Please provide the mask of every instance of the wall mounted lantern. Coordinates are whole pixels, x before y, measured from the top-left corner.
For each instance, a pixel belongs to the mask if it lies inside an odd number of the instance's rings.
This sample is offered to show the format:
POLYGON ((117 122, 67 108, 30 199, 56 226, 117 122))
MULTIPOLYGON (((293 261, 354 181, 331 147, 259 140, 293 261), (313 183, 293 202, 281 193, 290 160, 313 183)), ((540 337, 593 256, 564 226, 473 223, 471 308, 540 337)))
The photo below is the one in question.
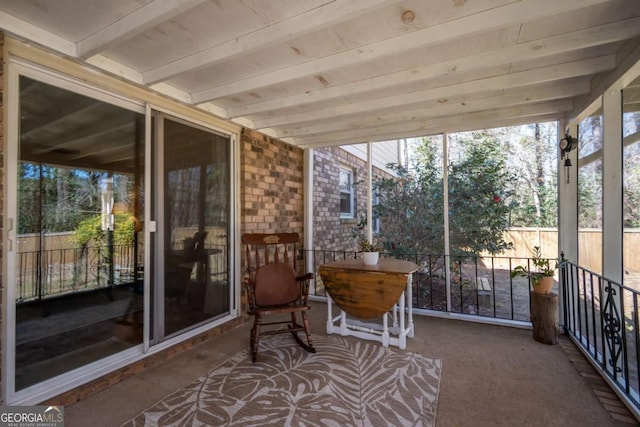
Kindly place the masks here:
POLYGON ((578 141, 570 135, 568 130, 564 138, 559 141, 559 147, 561 151, 561 159, 564 159, 564 165, 565 169, 566 181, 568 184, 570 181, 570 168, 572 164, 570 159, 567 154, 578 146, 578 141))

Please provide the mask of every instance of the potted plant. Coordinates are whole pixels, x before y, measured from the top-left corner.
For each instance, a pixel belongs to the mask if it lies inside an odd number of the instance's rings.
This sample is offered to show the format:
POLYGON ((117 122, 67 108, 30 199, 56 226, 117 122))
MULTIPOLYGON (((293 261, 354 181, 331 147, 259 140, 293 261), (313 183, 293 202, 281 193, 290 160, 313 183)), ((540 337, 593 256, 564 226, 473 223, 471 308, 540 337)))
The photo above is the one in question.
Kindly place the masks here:
POLYGON ((532 266, 531 270, 524 266, 518 266, 513 269, 511 273, 511 277, 526 277, 530 279, 534 292, 541 294, 547 294, 551 292, 553 284, 553 278, 555 270, 558 266, 557 262, 551 267, 550 261, 541 257, 541 250, 539 246, 534 246, 533 251, 533 255, 531 259, 532 266))
POLYGON ((380 245, 376 243, 373 243, 366 239, 361 239, 359 245, 363 256, 363 260, 366 265, 377 265, 379 258, 379 253, 381 249, 380 245))

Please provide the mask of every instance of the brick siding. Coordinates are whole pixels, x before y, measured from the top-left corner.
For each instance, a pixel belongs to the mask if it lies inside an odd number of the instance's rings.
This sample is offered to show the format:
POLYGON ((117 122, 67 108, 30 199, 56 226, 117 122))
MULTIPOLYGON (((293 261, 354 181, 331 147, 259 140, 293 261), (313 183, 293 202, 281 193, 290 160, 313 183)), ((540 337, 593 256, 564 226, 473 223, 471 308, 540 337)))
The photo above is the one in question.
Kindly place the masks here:
MULTIPOLYGON (((365 182, 367 175, 367 166, 366 161, 337 147, 314 149, 314 178, 313 199, 314 213, 313 218, 314 236, 313 249, 320 250, 358 250, 358 242, 353 236, 352 231, 362 217, 366 217, 367 189, 365 182), (352 182, 357 183, 354 198, 355 207, 353 219, 340 218, 339 170, 341 165, 351 168, 354 173, 352 182)), ((389 174, 374 167, 373 176, 389 176, 389 174)))
POLYGON ((241 174, 240 187, 242 232, 298 232, 302 239, 304 222, 303 217, 303 150, 267 136, 255 131, 244 129, 241 136, 241 174))

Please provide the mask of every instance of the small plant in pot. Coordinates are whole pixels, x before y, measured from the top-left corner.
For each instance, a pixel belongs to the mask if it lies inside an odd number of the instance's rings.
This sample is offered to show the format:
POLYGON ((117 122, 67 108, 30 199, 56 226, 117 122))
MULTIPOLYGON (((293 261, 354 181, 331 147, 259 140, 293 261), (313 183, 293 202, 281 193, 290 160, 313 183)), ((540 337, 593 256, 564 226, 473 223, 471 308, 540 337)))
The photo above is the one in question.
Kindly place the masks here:
POLYGON ((379 258, 379 253, 382 249, 380 245, 376 243, 373 243, 366 239, 362 239, 359 243, 360 249, 362 253, 364 263, 367 265, 377 265, 379 258))
POLYGON ((541 294, 547 294, 551 292, 553 284, 553 278, 555 271, 558 265, 557 261, 552 267, 549 260, 542 258, 540 247, 534 245, 531 261, 532 266, 530 270, 524 266, 516 266, 511 272, 511 277, 525 277, 530 278, 534 292, 541 294))

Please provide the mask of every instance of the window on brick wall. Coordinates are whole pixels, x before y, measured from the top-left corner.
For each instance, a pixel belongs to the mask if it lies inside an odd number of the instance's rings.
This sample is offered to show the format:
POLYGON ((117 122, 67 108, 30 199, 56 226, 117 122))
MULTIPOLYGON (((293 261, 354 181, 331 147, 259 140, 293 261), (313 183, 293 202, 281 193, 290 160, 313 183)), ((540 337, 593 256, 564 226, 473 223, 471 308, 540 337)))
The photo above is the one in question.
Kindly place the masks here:
MULTIPOLYGON (((373 216, 372 221, 372 232, 376 234, 380 232, 380 219, 373 216)), ((372 196, 372 206, 375 208, 375 206, 379 204, 379 194, 375 192, 372 196)), ((375 213, 375 209, 374 210, 375 213)))
POLYGON ((340 218, 354 218, 354 198, 353 175, 353 170, 346 167, 340 167, 339 183, 340 195, 340 218))

